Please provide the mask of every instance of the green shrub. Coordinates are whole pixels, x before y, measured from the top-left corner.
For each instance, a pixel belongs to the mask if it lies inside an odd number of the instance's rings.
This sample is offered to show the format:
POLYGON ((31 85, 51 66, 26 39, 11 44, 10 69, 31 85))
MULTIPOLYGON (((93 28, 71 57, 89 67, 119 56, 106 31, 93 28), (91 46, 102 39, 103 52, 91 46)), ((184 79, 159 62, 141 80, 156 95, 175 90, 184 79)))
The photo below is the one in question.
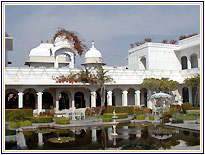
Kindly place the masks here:
MULTIPOLYGON (((121 119, 128 118, 128 114, 126 113, 116 113, 117 118, 115 119, 121 119)), ((101 117, 106 118, 112 118, 113 117, 113 113, 103 113, 105 114, 101 117)))
POLYGON ((198 116, 196 115, 185 115, 184 118, 184 120, 197 120, 198 116))
POLYGON ((70 122, 69 118, 65 118, 61 117, 63 118, 56 118, 56 124, 70 124, 70 122))
POLYGON ((186 113, 188 115, 195 115, 200 116, 200 110, 187 110, 186 113))
POLYGON ((9 127, 11 128, 15 128, 13 129, 19 128, 19 124, 16 122, 11 121, 10 123, 9 121, 9 127))
POLYGON ((140 115, 136 115, 136 120, 145 120, 145 114, 138 114, 140 115))
POLYGON ((155 119, 154 115, 149 115, 149 120, 155 120, 155 119))
POLYGON ((30 117, 31 122, 34 123, 48 123, 52 122, 53 119, 52 116, 40 116, 36 117, 30 117))
POLYGON ((105 112, 106 113, 113 113, 113 112, 115 108, 115 112, 118 113, 128 113, 126 114, 130 115, 134 114, 134 106, 114 106, 116 107, 112 106, 107 106, 107 108, 105 112))
POLYGON ((187 110, 192 110, 192 104, 187 102, 186 102, 182 104, 182 109, 185 114, 187 110))
POLYGON ((32 126, 32 125, 31 121, 26 120, 26 121, 20 122, 17 124, 21 127, 23 127, 32 126))
POLYGON ((179 105, 175 105, 171 104, 170 107, 171 108, 177 109, 175 110, 179 113, 181 110, 183 108, 179 105))
POLYGON ((103 118, 102 121, 105 122, 112 122, 112 118, 103 118))
POLYGON ((180 114, 178 113, 172 116, 173 121, 174 120, 184 120, 184 114, 180 114))
POLYGON ((144 110, 140 107, 134 107, 134 114, 139 115, 140 114, 144 114, 144 110))
POLYGON ((26 120, 26 117, 31 117, 33 114, 33 110, 31 109, 6 109, 5 112, 5 120, 8 121, 15 121, 26 120))

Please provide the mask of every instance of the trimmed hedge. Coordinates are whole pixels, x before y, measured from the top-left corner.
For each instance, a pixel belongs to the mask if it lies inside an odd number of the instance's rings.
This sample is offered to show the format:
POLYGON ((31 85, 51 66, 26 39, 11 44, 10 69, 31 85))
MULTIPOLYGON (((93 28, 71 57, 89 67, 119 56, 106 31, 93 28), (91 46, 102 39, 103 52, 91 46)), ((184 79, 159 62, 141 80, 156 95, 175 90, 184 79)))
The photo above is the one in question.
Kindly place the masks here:
POLYGON ((155 119, 154 115, 149 115, 149 120, 155 120, 155 119))
POLYGON ((200 110, 187 110, 186 113, 188 115, 195 115, 200 116, 200 110))
POLYGON ((20 122, 17 124, 21 127, 23 127, 32 126, 32 125, 31 121, 26 120, 26 121, 20 122))
POLYGON ((107 106, 107 108, 105 112, 106 113, 113 113, 114 109, 115 109, 116 113, 128 113, 126 114, 130 115, 134 114, 134 106, 107 106))
POLYGON ((12 128, 17 129, 15 128, 24 127, 32 126, 32 123, 30 121, 26 120, 26 121, 15 122, 13 121, 9 122, 9 127, 12 128))
POLYGON ((63 118, 56 118, 56 124, 70 124, 70 119, 69 118, 65 118, 61 117, 63 118))
POLYGON ((19 128, 19 126, 17 122, 15 122, 11 121, 10 123, 9 121, 9 127, 11 128, 15 128, 13 129, 19 128))
POLYGON ((138 114, 140 115, 136 115, 136 120, 145 120, 145 114, 138 114))
POLYGON ((112 122, 112 118, 103 118, 102 121, 105 122, 112 122))
POLYGON ((199 117, 196 115, 189 115, 181 114, 177 114, 172 117, 174 121, 175 120, 195 120, 199 117))
POLYGON ((10 121, 15 121, 26 120, 26 117, 32 117, 33 115, 33 110, 31 109, 5 109, 5 120, 9 122, 10 121))
MULTIPOLYGON (((116 113, 117 118, 115 119, 121 119, 128 118, 128 114, 126 113, 116 113)), ((104 113, 103 117, 102 115, 103 119, 106 118, 112 118, 113 117, 113 113, 104 113)))
POLYGON ((52 116, 40 116, 36 117, 30 117, 31 122, 34 123, 49 123, 53 121, 53 120, 52 116))
POLYGON ((185 114, 187 110, 192 110, 192 104, 188 102, 186 102, 182 104, 182 109, 185 114))

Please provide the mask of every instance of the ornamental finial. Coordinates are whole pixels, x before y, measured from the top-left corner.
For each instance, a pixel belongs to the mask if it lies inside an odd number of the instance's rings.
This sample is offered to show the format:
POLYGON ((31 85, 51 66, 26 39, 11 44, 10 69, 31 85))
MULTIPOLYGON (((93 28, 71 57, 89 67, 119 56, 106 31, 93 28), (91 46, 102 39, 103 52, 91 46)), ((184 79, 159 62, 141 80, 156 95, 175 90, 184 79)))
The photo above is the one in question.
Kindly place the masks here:
POLYGON ((94 40, 92 40, 92 48, 96 48, 94 46, 94 43, 95 45, 94 40))

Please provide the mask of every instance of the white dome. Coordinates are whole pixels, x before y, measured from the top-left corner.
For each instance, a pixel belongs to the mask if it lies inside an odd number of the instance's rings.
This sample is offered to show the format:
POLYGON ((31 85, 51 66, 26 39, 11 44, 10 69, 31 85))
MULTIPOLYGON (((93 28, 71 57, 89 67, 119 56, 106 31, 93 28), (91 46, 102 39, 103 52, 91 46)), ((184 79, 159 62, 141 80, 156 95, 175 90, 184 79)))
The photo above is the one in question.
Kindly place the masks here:
POLYGON ((97 50, 94 46, 94 41, 92 41, 92 46, 89 51, 86 52, 85 57, 86 58, 92 58, 90 57, 95 58, 102 58, 102 56, 100 52, 100 51, 97 50))
POLYGON ((41 43, 37 48, 33 48, 30 52, 29 56, 50 56, 50 50, 53 46, 53 44, 47 43, 41 43))

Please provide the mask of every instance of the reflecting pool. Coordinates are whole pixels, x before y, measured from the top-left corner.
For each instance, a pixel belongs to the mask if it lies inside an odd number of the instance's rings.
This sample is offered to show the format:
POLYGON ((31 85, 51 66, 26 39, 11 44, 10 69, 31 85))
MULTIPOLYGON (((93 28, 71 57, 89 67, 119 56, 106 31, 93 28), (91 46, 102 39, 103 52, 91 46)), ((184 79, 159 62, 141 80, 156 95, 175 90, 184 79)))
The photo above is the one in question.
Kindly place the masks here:
MULTIPOLYGON (((169 128, 162 125, 155 125, 147 123, 134 123, 132 124, 118 124, 116 130, 117 135, 113 136, 113 127, 95 127, 75 128, 63 129, 43 128, 39 128, 34 131, 28 131, 20 132, 16 133, 16 140, 11 140, 6 142, 6 149, 11 150, 19 149, 38 150, 111 150, 115 149, 120 150, 159 150, 172 149, 177 146, 181 145, 185 145, 187 147, 193 146, 200 145, 200 136, 199 132, 185 130, 173 128, 169 128)), ((7 134, 7 136, 14 136, 13 132, 6 131, 9 133, 12 133, 12 135, 7 134)))

